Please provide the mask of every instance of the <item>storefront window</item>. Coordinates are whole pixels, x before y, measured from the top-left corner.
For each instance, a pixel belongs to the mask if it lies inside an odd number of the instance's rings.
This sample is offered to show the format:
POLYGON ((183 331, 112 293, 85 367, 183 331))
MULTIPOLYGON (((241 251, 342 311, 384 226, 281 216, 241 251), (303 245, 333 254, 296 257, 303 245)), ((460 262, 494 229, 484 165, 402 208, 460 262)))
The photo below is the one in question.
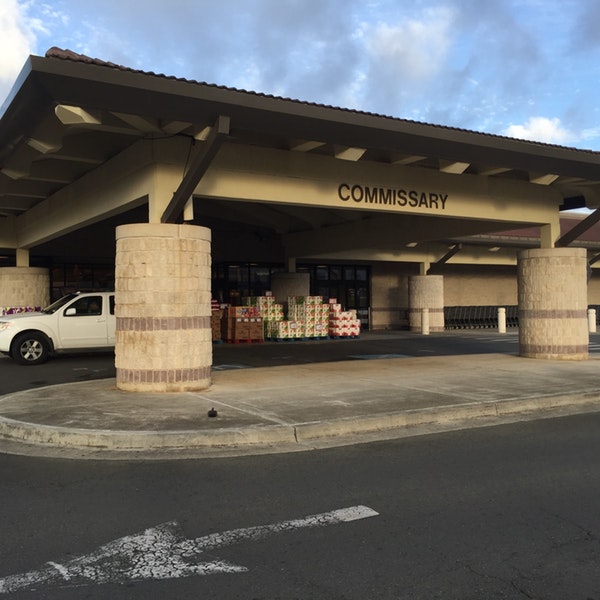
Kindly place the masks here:
POLYGON ((341 267, 335 266, 330 266, 329 271, 329 277, 331 281, 340 281, 342 278, 342 271, 341 267))
POLYGON ((368 281, 368 269, 365 267, 356 267, 356 280, 359 281, 368 281))
POLYGON ((327 266, 319 265, 316 268, 316 279, 320 281, 327 281, 329 278, 329 269, 327 266))

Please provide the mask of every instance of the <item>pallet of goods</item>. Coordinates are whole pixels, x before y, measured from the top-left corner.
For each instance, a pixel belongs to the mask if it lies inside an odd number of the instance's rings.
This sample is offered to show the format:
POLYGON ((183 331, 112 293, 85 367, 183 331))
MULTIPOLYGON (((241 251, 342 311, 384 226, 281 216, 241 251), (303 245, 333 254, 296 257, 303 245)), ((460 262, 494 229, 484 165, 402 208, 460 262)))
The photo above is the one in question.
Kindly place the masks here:
MULTIPOLYGON (((271 292, 263 296, 244 297, 242 306, 227 306, 221 311, 220 326, 220 338, 230 343, 273 341, 316 340, 360 337, 360 321, 355 310, 343 311, 341 306, 333 297, 325 304, 322 296, 288 296, 287 301, 287 315, 282 304, 277 302, 271 292)), ((213 339, 215 339, 217 325, 213 324, 213 339)))
POLYGON ((356 310, 341 311, 341 304, 335 303, 330 303, 329 329, 329 336, 333 338, 359 338, 361 323, 357 316, 356 310))
POLYGON ((323 300, 322 296, 292 296, 288 298, 288 317, 292 320, 304 323, 303 338, 308 339, 321 339, 328 338, 329 304, 323 304, 323 300))
POLYGON ((245 343, 264 342, 263 320, 259 308, 252 306, 241 306, 231 307, 226 308, 226 313, 221 322, 221 327, 222 339, 229 343, 245 343))
POLYGON ((223 316, 225 311, 220 308, 215 308, 213 304, 213 308, 211 312, 211 322, 212 340, 214 343, 218 343, 222 342, 222 322, 223 316))
POLYGON ((277 303, 272 293, 268 292, 263 296, 248 297, 244 299, 244 304, 258 309, 263 322, 263 337, 268 339, 276 336, 271 332, 278 331, 278 323, 284 321, 284 309, 282 303, 277 303))

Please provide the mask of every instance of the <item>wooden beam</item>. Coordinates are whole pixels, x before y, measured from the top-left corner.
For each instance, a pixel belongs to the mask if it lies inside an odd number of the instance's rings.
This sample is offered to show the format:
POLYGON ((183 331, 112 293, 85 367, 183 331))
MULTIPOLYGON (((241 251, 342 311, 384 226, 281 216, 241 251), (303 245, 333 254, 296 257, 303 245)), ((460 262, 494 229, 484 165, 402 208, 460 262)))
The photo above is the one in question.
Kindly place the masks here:
POLYGON ((600 220, 600 209, 597 209, 581 221, 570 230, 567 232, 555 242, 555 247, 565 247, 567 246, 600 220))
POLYGON ((291 140, 289 144, 289 149, 294 151, 305 152, 310 152, 310 151, 325 145, 325 142, 322 142, 314 140, 291 140))
POLYGON ((470 165, 470 163, 466 162, 449 161, 440 159, 439 162, 439 169, 441 172, 453 174, 463 174, 470 165))
POLYGON ((417 155, 413 155, 397 157, 399 156, 395 154, 391 158, 391 164, 398 165, 409 165, 426 159, 426 156, 417 155))
POLYGON ((205 142, 200 145, 199 148, 191 159, 190 167, 179 185, 161 218, 161 222, 166 223, 173 223, 177 222, 192 194, 194 190, 209 167, 213 159, 224 141, 229 134, 230 128, 230 121, 229 117, 219 115, 205 142))
POLYGON ((427 270, 428 274, 434 266, 440 266, 444 264, 451 258, 459 252, 462 248, 462 243, 458 243, 451 247, 449 251, 427 270))
POLYGON ((363 148, 349 147, 343 147, 335 146, 335 157, 339 159, 351 161, 355 162, 359 160, 367 150, 363 148))
POLYGON ((529 177, 530 183, 534 183, 540 185, 550 185, 559 178, 559 175, 549 174, 535 174, 531 173, 529 177))

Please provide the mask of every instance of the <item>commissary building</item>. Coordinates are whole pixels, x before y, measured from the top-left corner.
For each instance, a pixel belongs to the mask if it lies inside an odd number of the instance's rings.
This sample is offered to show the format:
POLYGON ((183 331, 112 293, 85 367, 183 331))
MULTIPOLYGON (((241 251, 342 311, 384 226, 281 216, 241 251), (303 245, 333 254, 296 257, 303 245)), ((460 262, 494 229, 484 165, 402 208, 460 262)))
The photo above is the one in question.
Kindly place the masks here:
POLYGON ((426 313, 431 331, 443 330, 461 307, 513 308, 518 317, 520 354, 534 358, 585 359, 588 355, 588 307, 600 304, 600 285, 594 275, 600 244, 598 227, 600 199, 600 153, 504 137, 273 96, 136 70, 52 47, 44 57, 30 56, 0 112, 0 307, 42 306, 74 289, 116 289, 116 347, 117 387, 133 391, 193 390, 209 386, 212 360, 211 303, 236 305, 271 292, 278 301, 293 296, 321 296, 355 312, 364 329, 420 328, 426 313), (587 216, 564 212, 577 208, 589 208, 587 216))

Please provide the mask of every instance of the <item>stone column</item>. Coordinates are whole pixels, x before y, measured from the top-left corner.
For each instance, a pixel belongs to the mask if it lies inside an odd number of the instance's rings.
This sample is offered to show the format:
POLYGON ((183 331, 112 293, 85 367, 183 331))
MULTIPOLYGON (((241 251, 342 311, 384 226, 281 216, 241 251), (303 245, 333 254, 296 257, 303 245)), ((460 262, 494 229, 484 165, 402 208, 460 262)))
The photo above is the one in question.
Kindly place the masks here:
POLYGON ((550 359, 579 360, 587 359, 589 339, 587 317, 587 256, 585 248, 547 248, 521 251, 518 257, 519 348, 520 355, 525 357, 550 359))
POLYGON ((118 388, 126 391, 165 392, 202 390, 210 386, 212 359, 211 310, 211 234, 208 228, 188 225, 144 223, 118 226, 116 230, 117 241, 115 282, 117 327, 115 352, 118 388))
POLYGON ((420 275, 409 277, 409 325, 411 331, 420 332, 422 325, 422 313, 424 308, 428 308, 429 318, 429 331, 436 332, 444 331, 444 303, 443 276, 439 275, 420 275))
POLYGON ((46 307, 50 303, 49 282, 49 273, 47 268, 23 267, 2 267, 0 271, 0 315, 3 308, 21 308, 36 307, 41 308, 46 307))
POLYGON ((286 304, 289 296, 305 296, 310 295, 310 277, 308 273, 290 273, 280 272, 272 274, 271 281, 271 290, 277 302, 286 304))

